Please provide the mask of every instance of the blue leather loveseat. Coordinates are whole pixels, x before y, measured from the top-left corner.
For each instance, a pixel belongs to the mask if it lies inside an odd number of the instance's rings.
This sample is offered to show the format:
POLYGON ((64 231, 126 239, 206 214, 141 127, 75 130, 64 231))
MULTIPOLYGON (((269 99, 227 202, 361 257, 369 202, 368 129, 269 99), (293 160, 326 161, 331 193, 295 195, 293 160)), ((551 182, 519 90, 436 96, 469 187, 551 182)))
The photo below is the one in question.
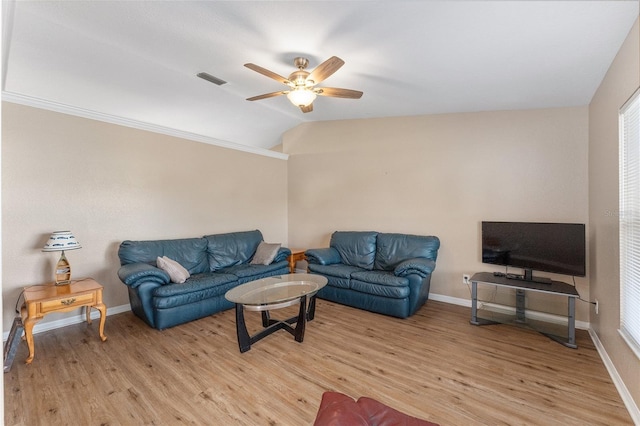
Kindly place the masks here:
POLYGON ((435 268, 440 241, 437 237, 390 233, 337 231, 332 234, 329 248, 310 249, 305 252, 309 271, 327 277, 329 283, 318 292, 318 297, 365 310, 402 318, 412 316, 428 299, 432 272, 435 268))
POLYGON ((204 317, 235 306, 223 297, 228 290, 243 283, 261 278, 290 273, 287 259, 291 252, 288 248, 280 247, 271 264, 250 264, 263 238, 259 230, 205 236, 200 238, 148 241, 125 241, 121 243, 118 253, 121 264, 118 274, 121 281, 127 285, 132 311, 153 328, 163 329, 204 317), (156 258, 165 256, 179 263, 189 272, 190 276, 184 283, 172 283, 168 273, 156 266, 156 258))

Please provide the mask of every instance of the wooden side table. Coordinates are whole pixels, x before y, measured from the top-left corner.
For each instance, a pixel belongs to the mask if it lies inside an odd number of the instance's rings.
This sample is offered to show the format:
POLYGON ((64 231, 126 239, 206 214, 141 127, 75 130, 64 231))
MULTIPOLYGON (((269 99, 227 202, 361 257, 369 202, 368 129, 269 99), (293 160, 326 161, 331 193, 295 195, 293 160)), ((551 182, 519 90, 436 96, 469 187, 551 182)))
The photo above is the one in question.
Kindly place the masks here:
POLYGON ((106 307, 103 303, 102 298, 103 287, 93 279, 87 278, 80 280, 73 280, 70 284, 57 286, 53 284, 40 285, 24 288, 24 303, 21 309, 21 315, 24 326, 25 336, 29 350, 29 355, 25 362, 29 364, 33 361, 34 355, 33 326, 47 314, 65 312, 85 306, 87 323, 91 324, 91 308, 96 308, 100 313, 99 335, 103 342, 108 338, 104 335, 104 328, 106 316, 106 307))
POLYGON ((290 273, 294 273, 295 271, 295 266, 297 261, 306 260, 305 253, 305 249, 291 249, 291 254, 288 258, 290 273))

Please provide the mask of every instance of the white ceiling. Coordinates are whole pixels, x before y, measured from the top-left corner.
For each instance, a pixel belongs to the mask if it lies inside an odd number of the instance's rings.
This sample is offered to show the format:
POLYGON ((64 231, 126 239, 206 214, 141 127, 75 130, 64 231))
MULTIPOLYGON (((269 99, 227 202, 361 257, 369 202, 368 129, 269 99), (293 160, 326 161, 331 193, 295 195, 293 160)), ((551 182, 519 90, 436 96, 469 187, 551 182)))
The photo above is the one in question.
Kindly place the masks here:
POLYGON ((638 15, 638 1, 149 1, 3 1, 3 99, 64 110, 140 127, 180 131, 202 141, 259 150, 277 145, 283 132, 305 122, 311 121, 587 105, 638 15), (242 66, 249 61, 285 76, 294 71, 293 58, 301 55, 310 59, 309 70, 335 54, 347 63, 319 86, 354 89, 365 92, 360 100, 318 97, 312 113, 304 114, 283 96, 252 102, 244 100, 250 96, 286 89, 283 85, 242 66), (201 70, 229 82, 219 87, 195 76, 201 70))

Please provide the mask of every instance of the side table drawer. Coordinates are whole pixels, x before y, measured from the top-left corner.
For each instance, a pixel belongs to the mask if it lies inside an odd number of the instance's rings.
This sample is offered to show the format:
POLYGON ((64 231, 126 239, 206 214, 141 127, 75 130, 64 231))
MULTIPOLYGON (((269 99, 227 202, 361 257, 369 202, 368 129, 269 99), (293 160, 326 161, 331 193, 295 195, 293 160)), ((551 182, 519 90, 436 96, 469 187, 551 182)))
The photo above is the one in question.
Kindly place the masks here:
POLYGON ((75 295, 71 295, 68 297, 61 299, 45 301, 40 304, 40 312, 43 314, 50 312, 56 311, 77 306, 84 306, 95 302, 95 293, 86 293, 88 294, 75 295))

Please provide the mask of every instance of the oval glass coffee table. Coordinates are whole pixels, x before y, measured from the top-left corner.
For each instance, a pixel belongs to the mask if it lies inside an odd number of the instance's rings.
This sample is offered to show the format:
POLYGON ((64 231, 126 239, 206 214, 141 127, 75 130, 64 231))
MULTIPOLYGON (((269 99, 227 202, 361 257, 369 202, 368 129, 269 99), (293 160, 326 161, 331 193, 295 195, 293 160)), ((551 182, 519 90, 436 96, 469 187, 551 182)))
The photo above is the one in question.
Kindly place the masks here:
POLYGON ((306 322, 312 320, 315 314, 315 305, 316 293, 327 284, 327 278, 319 275, 302 273, 297 273, 270 277, 248 282, 231 289, 225 294, 225 298, 235 304, 237 333, 239 347, 241 354, 249 350, 252 344, 277 331, 283 329, 292 334, 297 342, 303 342, 306 322), (261 311, 263 330, 252 336, 249 335, 244 318, 244 309, 251 311, 261 311), (271 319, 269 311, 283 308, 300 303, 299 315, 283 320, 271 319), (307 300, 310 302, 307 310, 307 300))

